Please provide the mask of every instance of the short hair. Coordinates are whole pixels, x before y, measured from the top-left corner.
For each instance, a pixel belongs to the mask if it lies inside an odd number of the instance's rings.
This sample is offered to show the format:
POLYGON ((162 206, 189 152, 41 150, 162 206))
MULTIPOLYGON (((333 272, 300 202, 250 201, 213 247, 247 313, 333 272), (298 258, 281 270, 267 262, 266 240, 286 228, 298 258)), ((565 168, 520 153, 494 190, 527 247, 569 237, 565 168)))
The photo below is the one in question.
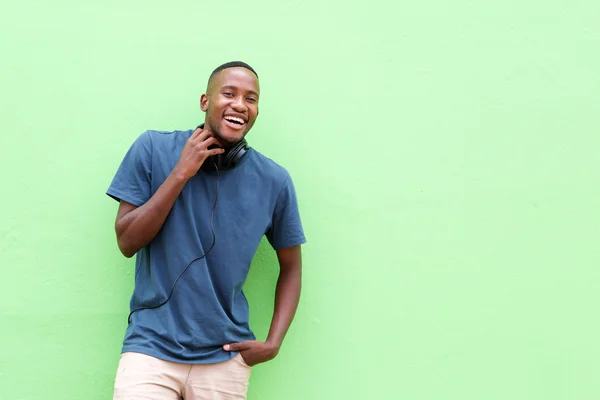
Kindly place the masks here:
POLYGON ((249 65, 248 64, 241 61, 231 61, 233 62, 228 62, 221 65, 216 68, 211 74, 209 78, 209 83, 215 75, 221 71, 228 68, 240 67, 245 68, 253 72, 256 76, 258 79, 258 75, 254 69, 249 65))

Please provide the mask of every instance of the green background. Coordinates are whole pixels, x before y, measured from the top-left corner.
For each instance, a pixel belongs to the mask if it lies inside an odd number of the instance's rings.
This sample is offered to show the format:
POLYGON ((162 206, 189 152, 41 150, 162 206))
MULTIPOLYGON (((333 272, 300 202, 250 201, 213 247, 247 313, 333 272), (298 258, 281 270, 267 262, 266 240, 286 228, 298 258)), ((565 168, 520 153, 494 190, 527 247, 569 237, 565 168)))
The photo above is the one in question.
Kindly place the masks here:
MULTIPOLYGON (((409 1, 280 1, 174 2, 154 1, 70 2, 8 1, 0 9, 1 155, 2 186, 0 236, 0 398, 10 400, 41 399, 110 399, 132 286, 133 260, 119 255, 113 228, 117 204, 104 194, 127 148, 144 129, 189 129, 203 119, 198 103, 211 70, 223 62, 242 59, 256 68, 261 78, 261 114, 248 138, 254 147, 285 166, 294 177, 308 241, 304 251, 304 287, 298 314, 277 359, 253 368, 248 400, 339 399, 512 399, 596 399, 600 397, 600 326, 597 309, 600 298, 599 196, 600 6, 594 1, 409 1)), ((246 287, 251 304, 251 324, 259 338, 265 338, 270 320, 277 265, 272 249, 262 243, 246 287)))

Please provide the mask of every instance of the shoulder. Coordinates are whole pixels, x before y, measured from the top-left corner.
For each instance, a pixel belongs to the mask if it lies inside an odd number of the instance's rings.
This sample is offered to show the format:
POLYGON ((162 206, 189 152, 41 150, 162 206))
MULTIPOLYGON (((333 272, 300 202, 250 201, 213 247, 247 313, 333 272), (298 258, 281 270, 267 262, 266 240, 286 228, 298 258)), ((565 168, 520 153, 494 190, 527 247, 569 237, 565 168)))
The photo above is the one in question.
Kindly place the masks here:
POLYGON ((179 154, 185 143, 194 131, 188 130, 185 131, 181 130, 168 131, 156 130, 146 130, 135 138, 128 152, 136 156, 149 159, 157 157, 161 158, 173 156, 175 154, 179 154))
POLYGON ((288 170, 282 165, 270 158, 266 156, 256 149, 252 148, 254 162, 260 170, 263 176, 277 182, 282 185, 291 180, 291 176, 288 170))
POLYGON ((185 142, 192 134, 194 130, 175 130, 171 131, 157 130, 147 130, 139 136, 137 140, 146 143, 154 145, 167 145, 180 142, 185 142))

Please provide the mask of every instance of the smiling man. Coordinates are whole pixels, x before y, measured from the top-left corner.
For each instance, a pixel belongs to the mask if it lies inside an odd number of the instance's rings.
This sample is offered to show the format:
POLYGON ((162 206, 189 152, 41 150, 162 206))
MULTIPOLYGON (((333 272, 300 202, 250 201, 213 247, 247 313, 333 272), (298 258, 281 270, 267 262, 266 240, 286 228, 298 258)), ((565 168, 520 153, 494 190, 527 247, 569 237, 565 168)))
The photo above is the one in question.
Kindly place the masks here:
POLYGON ((272 359, 277 355, 294 316, 299 300, 301 284, 301 246, 305 241, 294 185, 287 170, 248 145, 245 138, 257 119, 260 92, 258 76, 250 66, 239 61, 220 65, 209 77, 206 93, 201 96, 200 107, 205 114, 205 122, 195 129, 168 132, 149 130, 139 136, 127 152, 106 194, 119 202, 115 226, 118 247, 126 257, 136 256, 134 288, 130 303, 130 313, 114 387, 114 399, 245 399, 252 366, 272 359), (274 312, 268 336, 264 342, 256 339, 249 326, 248 304, 242 290, 254 255, 264 235, 276 252, 280 267, 276 288, 274 312))

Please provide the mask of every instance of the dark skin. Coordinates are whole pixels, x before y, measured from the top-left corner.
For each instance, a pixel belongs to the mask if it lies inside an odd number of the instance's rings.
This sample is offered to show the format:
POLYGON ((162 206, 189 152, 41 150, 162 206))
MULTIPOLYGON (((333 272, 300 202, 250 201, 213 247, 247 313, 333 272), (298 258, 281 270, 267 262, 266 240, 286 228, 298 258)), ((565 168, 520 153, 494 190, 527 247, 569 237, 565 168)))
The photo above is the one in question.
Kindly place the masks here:
POLYGON ((230 68, 222 71, 209 81, 206 94, 201 95, 200 107, 206 113, 205 126, 218 141, 220 146, 226 148, 234 145, 244 138, 253 125, 259 113, 258 106, 260 89, 257 77, 250 71, 244 68, 230 68), (229 122, 232 117, 238 119, 242 124, 229 122))
POLYGON ((273 359, 278 353, 284 338, 294 317, 298 305, 301 288, 301 246, 295 246, 289 248, 278 250, 277 255, 280 267, 280 272, 276 287, 274 313, 269 332, 266 342, 254 341, 248 341, 237 343, 228 344, 222 347, 228 351, 239 351, 246 362, 251 366, 273 359))
MULTIPOLYGON (((178 196, 189 179, 194 176, 208 157, 224 153, 223 148, 229 147, 243 139, 253 125, 258 115, 258 99, 260 91, 257 77, 249 70, 240 67, 226 69, 220 72, 209 81, 206 94, 202 95, 200 102, 201 109, 206 113, 204 129, 197 129, 187 141, 183 149, 178 162, 170 174, 149 201, 139 207, 121 200, 115 223, 115 230, 119 248, 123 255, 129 258, 151 242, 161 229, 178 196)), ((223 345, 224 351, 239 351, 248 365, 252 366, 273 359, 278 353, 296 312, 301 290, 301 270, 302 264, 301 245, 275 251, 281 268, 276 287, 274 311, 269 333, 266 341, 248 341, 223 345)))

